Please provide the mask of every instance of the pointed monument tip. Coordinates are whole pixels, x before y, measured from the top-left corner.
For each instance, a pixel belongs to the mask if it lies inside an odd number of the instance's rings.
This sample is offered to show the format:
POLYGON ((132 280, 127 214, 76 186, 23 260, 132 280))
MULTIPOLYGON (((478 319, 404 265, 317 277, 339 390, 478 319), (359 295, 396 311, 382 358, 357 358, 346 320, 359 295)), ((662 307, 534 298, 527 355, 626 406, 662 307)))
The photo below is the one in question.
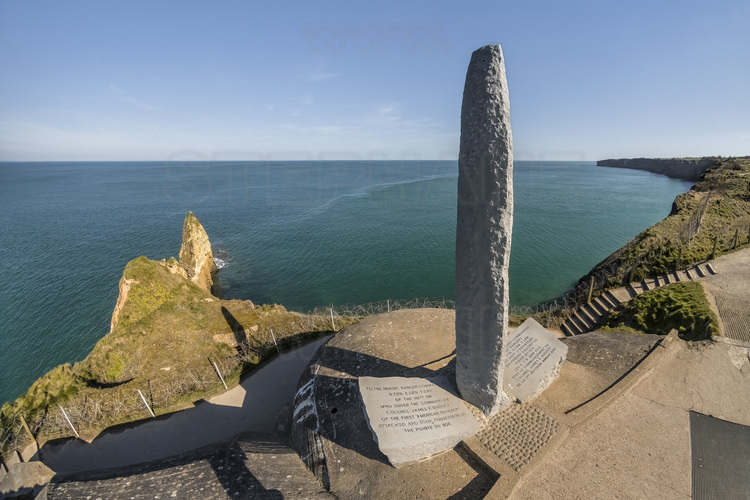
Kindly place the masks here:
POLYGON ((497 54, 502 56, 502 49, 501 45, 497 44, 490 44, 479 48, 479 49, 475 50, 473 54, 497 54))

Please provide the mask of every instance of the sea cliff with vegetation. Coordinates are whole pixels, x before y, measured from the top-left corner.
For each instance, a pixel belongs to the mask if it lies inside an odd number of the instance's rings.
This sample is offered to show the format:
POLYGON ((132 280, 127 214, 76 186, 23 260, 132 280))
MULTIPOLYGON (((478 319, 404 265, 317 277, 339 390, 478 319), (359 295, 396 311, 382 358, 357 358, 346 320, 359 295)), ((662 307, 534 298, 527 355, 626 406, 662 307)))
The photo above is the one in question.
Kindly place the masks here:
POLYGON ((669 272, 694 264, 706 261, 750 243, 750 157, 736 158, 711 158, 710 168, 706 169, 689 191, 676 197, 670 214, 664 219, 642 232, 593 268, 579 283, 578 293, 587 292, 591 277, 595 278, 595 289, 600 291, 669 272))
MULTIPOLYGON (((679 178, 688 178, 681 169, 687 165, 689 170, 696 165, 707 166, 691 189, 675 198, 670 215, 645 230, 594 267, 568 294, 549 305, 534 316, 554 327, 571 315, 574 310, 588 301, 590 291, 593 298, 606 291, 702 263, 724 254, 750 245, 750 157, 710 157, 651 161, 647 159, 633 160, 645 170, 650 170, 650 166, 660 165, 658 173, 679 178), (673 171, 665 172, 663 167, 668 164, 673 171)), ((696 340, 708 338, 718 333, 718 321, 710 306, 702 287, 697 283, 683 283, 645 292, 635 300, 616 309, 604 322, 604 329, 625 330, 643 333, 666 333, 672 328, 677 329, 682 340, 696 340)), ((608 160, 606 166, 623 167, 608 160)))
POLYGON ((694 157, 690 158, 642 158, 620 159, 609 159, 597 161, 597 166, 602 166, 643 170, 668 176, 674 178, 682 179, 694 182, 698 181, 704 172, 722 161, 722 157, 694 157))
MULTIPOLYGON (((332 329, 330 311, 306 314, 288 311, 281 305, 258 305, 246 300, 223 300, 212 294, 213 256, 208 236, 197 218, 189 212, 185 219, 179 259, 152 260, 142 256, 130 261, 123 271, 118 298, 112 316, 110 332, 102 338, 82 362, 58 366, 36 381, 29 390, 15 401, 4 404, 0 413, 2 452, 23 447, 32 439, 24 430, 23 419, 39 442, 73 435, 60 409, 64 408, 83 439, 91 439, 107 427, 150 417, 138 391, 157 415, 176 411, 224 390, 218 371, 230 387, 242 376, 277 351, 274 344, 287 345, 332 329)), ((592 269, 566 296, 542 307, 535 317, 551 328, 564 319, 567 311, 586 300, 593 277, 595 296, 608 289, 708 259, 747 245, 750 238, 750 158, 710 158, 710 164, 690 191, 676 197, 670 215, 646 230, 592 269)), ((626 309, 619 310, 609 321, 610 328, 632 328, 645 333, 667 320, 657 314, 674 309, 685 312, 685 301, 691 302, 690 314, 683 314, 678 328, 690 328, 693 323, 702 331, 714 331, 713 326, 704 323, 706 308, 700 286, 676 290, 668 287, 657 293, 648 292, 626 309)), ((381 311, 377 308, 358 307, 336 316, 336 329, 356 321, 356 317, 381 311)), ((435 306, 418 300, 405 307, 435 306)), ((389 301, 381 310, 405 306, 389 301)), ((518 314, 510 320, 518 323, 530 314, 518 314)))
MULTIPOLYGON (((0 414, 2 452, 24 447, 31 439, 23 428, 22 417, 39 443, 73 434, 61 410, 61 406, 83 439, 91 439, 106 427, 150 417, 150 413, 140 398, 139 390, 156 415, 177 411, 224 390, 218 371, 229 386, 237 383, 242 373, 251 370, 263 360, 276 352, 276 345, 285 346, 332 329, 331 317, 323 314, 304 314, 288 311, 281 305, 257 305, 248 300, 223 300, 211 294, 212 274, 216 270, 209 240, 204 228, 192 213, 188 213, 184 221, 182 246, 178 259, 152 260, 142 256, 130 261, 126 266, 119 284, 119 296, 112 315, 110 332, 101 339, 83 361, 56 367, 36 381, 24 395, 3 405, 0 414)), ((346 326, 353 319, 336 316, 336 328, 346 326)))

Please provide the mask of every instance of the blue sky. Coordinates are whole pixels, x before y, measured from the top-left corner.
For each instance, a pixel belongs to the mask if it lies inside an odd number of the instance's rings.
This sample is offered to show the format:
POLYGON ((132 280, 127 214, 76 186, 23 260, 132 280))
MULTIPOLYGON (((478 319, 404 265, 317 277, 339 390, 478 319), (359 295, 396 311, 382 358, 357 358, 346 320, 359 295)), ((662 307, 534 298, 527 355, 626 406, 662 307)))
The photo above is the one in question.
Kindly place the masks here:
POLYGON ((611 157, 716 155, 750 155, 750 4, 747 0, 662 2, 652 1, 404 2, 274 2, 220 1, 140 2, 0 0, 0 160, 88 160, 455 159, 458 151, 461 99, 466 68, 472 51, 491 42, 503 45, 509 82, 516 159, 545 160, 593 160, 611 157))

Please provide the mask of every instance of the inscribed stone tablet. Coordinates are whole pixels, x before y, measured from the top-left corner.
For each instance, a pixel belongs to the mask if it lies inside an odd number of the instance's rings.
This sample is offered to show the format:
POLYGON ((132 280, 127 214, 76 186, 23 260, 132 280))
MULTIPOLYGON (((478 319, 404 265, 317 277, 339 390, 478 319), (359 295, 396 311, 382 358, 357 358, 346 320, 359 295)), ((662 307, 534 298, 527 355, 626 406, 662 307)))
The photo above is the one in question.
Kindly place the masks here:
POLYGON ((508 337, 505 344, 506 354, 504 381, 504 388, 506 392, 523 402, 547 388, 558 377, 561 364, 566 358, 568 347, 533 319, 529 318, 512 333, 508 337))
POLYGON ((463 439, 476 433, 480 426, 463 401, 455 395, 447 379, 443 376, 428 378, 384 377, 359 377, 359 385, 364 404, 365 416, 381 451, 387 456, 392 465, 397 467, 451 449, 463 439))

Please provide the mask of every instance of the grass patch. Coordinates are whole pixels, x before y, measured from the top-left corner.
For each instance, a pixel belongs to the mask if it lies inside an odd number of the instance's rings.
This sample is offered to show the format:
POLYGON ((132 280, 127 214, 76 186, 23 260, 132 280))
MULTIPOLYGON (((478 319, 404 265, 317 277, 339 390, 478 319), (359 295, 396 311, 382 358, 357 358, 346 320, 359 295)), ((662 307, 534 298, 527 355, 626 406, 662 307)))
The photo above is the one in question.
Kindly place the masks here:
POLYGON ((614 330, 629 328, 645 333, 665 335, 674 328, 678 330, 680 339, 686 340, 697 340, 710 339, 712 335, 718 334, 718 321, 711 309, 702 287, 699 283, 688 282, 673 284, 646 292, 634 299, 624 307, 612 311, 604 326, 614 330))
MULTIPOLYGON (((61 404, 82 436, 92 435, 108 427, 149 417, 136 391, 140 389, 157 414, 172 412, 224 390, 213 368, 214 361, 228 382, 237 382, 242 373, 252 369, 276 352, 273 337, 281 348, 331 329, 329 314, 299 314, 276 304, 257 306, 250 301, 218 299, 177 274, 170 273, 168 261, 158 262, 139 256, 126 265, 121 286, 128 282, 130 287, 113 330, 102 338, 83 361, 56 367, 36 381, 26 393, 15 401, 4 404, 0 412, 0 448, 3 452, 23 446, 28 439, 20 424, 21 414, 40 441, 71 435, 57 405, 61 404)), ((337 315, 336 327, 341 328, 354 322, 355 318, 337 315)))

